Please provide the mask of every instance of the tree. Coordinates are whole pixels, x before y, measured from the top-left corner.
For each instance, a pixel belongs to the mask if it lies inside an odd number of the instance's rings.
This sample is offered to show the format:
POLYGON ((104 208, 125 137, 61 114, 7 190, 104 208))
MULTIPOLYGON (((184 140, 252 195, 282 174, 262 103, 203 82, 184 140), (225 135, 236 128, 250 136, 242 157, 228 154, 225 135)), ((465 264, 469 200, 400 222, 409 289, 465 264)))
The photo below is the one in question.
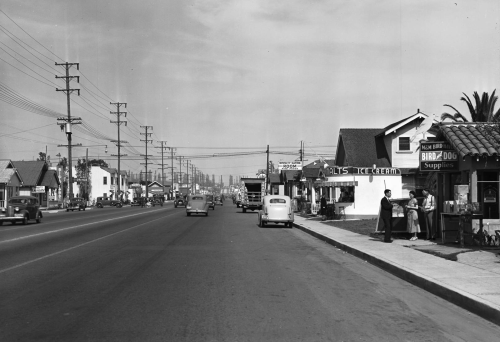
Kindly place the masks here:
POLYGON ((39 152, 39 158, 38 156, 37 161, 47 161, 45 162, 50 163, 50 156, 47 156, 46 153, 42 152, 39 152))
POLYGON ((108 165, 104 160, 100 159, 93 159, 89 161, 89 165, 92 166, 96 166, 109 167, 108 165))
POLYGON ((75 166, 76 173, 77 183, 79 187, 79 195, 88 201, 89 199, 89 194, 91 190, 90 167, 92 165, 90 160, 87 164, 85 159, 78 159, 77 163, 75 166), (88 179, 88 184, 86 183, 88 179))
MULTIPOLYGON (((473 95, 475 106, 474 105, 469 97, 464 93, 462 94, 466 97, 461 97, 460 100, 466 102, 472 122, 495 122, 499 121, 500 113, 500 108, 495 112, 494 108, 499 96, 495 96, 496 88, 489 97, 488 92, 484 92, 481 98, 477 92, 473 92, 473 95)), ((448 104, 443 105, 451 108, 455 111, 454 115, 446 112, 441 115, 441 120, 449 119, 456 122, 469 122, 465 116, 454 107, 448 104)))
POLYGON ((68 177, 66 174, 68 166, 68 162, 66 157, 64 157, 60 159, 57 165, 59 167, 62 169, 62 173, 64 176, 64 178, 62 182, 62 197, 65 198, 67 194, 68 190, 68 186, 67 177, 68 177))

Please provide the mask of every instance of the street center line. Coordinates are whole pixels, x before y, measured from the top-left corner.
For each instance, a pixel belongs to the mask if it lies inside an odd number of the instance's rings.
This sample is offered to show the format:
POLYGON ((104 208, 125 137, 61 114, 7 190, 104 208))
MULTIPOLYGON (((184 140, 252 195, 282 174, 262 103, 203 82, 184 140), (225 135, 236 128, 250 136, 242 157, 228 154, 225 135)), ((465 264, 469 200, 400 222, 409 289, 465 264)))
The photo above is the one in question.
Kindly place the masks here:
MULTIPOLYGON (((4 269, 0 270, 0 274, 28 265, 47 258, 84 246, 98 241, 127 231, 144 225, 170 216, 174 215, 175 213, 165 216, 131 227, 125 229, 105 236, 77 245, 60 251, 43 256, 14 266, 4 269)), ((130 216, 135 216, 134 214, 130 216)))
MULTIPOLYGON (((102 223, 115 220, 131 217, 140 215, 148 213, 151 213, 151 211, 147 211, 149 212, 144 212, 130 215, 124 216, 117 218, 113 218, 100 221, 93 222, 75 226, 63 228, 56 230, 39 233, 20 237, 8 240, 0 241, 0 244, 10 242, 17 241, 29 238, 45 235, 59 232, 83 227, 95 224, 102 223)), ((154 210, 154 211, 158 211, 162 209, 156 209, 158 210, 154 210)))

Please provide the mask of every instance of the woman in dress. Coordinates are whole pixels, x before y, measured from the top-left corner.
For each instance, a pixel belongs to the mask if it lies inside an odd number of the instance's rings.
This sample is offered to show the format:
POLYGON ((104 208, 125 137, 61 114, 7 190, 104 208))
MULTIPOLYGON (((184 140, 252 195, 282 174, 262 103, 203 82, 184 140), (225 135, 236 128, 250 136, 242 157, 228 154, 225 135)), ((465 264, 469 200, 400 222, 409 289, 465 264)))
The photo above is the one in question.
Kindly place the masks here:
POLYGON ((411 241, 414 241, 418 239, 417 237, 417 233, 420 233, 420 229, 418 217, 418 202, 416 198, 415 199, 416 194, 414 191, 410 191, 409 194, 410 199, 407 205, 406 204, 408 220, 407 227, 409 233, 413 233, 413 237, 410 238, 411 241))

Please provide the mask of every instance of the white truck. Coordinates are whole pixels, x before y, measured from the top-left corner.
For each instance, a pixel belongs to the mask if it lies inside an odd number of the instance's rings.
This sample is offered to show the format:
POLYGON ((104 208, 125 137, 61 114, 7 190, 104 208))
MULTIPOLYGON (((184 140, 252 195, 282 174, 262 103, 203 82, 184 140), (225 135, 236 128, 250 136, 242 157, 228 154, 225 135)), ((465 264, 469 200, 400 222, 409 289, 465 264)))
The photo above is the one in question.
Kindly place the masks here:
POLYGON ((242 208, 244 213, 249 209, 253 211, 256 210, 260 210, 262 207, 262 199, 265 194, 266 188, 266 182, 265 178, 241 178, 242 186, 242 200, 240 205, 242 208))

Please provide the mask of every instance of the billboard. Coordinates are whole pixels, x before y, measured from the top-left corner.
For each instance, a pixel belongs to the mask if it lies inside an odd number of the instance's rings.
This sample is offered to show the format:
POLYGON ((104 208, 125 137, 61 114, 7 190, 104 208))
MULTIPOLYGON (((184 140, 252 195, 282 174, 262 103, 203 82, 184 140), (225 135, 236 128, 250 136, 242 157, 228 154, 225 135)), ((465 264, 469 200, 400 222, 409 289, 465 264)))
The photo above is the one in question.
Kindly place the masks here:
POLYGON ((431 142, 420 142, 420 171, 459 171, 458 158, 458 153, 454 149, 449 142, 439 141, 435 141, 431 142))
POLYGON ((282 161, 278 162, 278 168, 280 171, 283 170, 302 170, 302 163, 301 161, 287 162, 280 162, 282 161))

